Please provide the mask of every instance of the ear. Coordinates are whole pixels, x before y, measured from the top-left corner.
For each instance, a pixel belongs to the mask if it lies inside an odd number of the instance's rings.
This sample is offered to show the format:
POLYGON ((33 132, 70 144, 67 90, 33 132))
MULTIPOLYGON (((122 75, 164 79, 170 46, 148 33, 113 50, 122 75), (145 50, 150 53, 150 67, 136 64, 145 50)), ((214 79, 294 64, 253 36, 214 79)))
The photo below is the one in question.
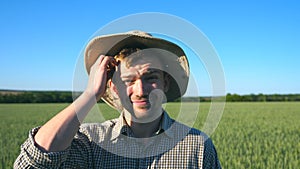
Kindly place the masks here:
POLYGON ((116 86, 112 81, 113 80, 109 80, 109 82, 108 82, 110 90, 114 97, 117 98, 119 94, 116 86))
POLYGON ((170 75, 168 73, 164 73, 164 90, 165 94, 169 89, 170 83, 170 75))

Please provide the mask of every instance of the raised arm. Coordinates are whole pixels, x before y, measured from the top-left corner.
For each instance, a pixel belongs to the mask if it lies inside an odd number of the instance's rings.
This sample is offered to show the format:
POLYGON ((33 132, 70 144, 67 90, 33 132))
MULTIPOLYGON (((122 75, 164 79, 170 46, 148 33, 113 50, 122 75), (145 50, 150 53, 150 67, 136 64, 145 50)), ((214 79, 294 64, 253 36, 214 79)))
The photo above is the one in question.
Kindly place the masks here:
POLYGON ((96 103, 99 98, 104 94, 106 86, 107 73, 107 69, 108 65, 112 64, 112 65, 116 64, 115 60, 112 57, 101 55, 94 64, 91 68, 89 78, 88 85, 85 91, 71 104, 51 119, 39 129, 34 138, 36 145, 41 149, 47 152, 53 152, 65 150, 69 146, 71 145, 72 140, 79 128, 80 124, 86 116, 90 110, 96 103))

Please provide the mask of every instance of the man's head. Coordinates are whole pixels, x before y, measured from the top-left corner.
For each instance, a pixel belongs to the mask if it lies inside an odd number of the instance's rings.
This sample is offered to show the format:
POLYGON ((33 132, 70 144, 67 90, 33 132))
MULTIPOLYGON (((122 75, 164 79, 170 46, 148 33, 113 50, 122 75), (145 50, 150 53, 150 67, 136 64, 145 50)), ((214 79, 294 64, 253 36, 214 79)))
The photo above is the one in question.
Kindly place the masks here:
POLYGON ((164 71, 164 66, 166 65, 161 58, 162 58, 161 53, 156 50, 158 49, 144 49, 144 50, 137 48, 127 48, 120 51, 114 58, 120 63, 117 68, 112 79, 109 83, 109 88, 111 89, 111 93, 120 99, 122 105, 125 111, 130 113, 124 114, 130 116, 131 120, 142 122, 149 122, 154 120, 160 116, 162 112, 162 103, 166 101, 165 93, 168 91, 170 83, 170 75, 164 71))
MULTIPOLYGON (((171 84, 159 86, 159 90, 153 89, 154 92, 160 91, 164 92, 165 100, 172 101, 182 96, 185 92, 187 87, 189 75, 189 67, 187 59, 183 50, 177 45, 169 41, 159 38, 153 37, 151 34, 139 31, 130 31, 132 32, 100 36, 96 37, 90 41, 85 50, 85 65, 88 73, 90 72, 90 68, 100 55, 114 56, 118 55, 121 64, 115 69, 119 70, 120 75, 125 72, 133 69, 128 69, 142 64, 146 67, 147 63, 151 61, 152 64, 148 65, 149 69, 153 72, 153 70, 162 70, 160 72, 164 72, 161 80, 162 80, 164 84, 171 84), (166 72, 168 75, 168 80, 165 79, 166 72), (124 60, 124 65, 122 62, 122 57, 124 60), (127 48, 127 51, 121 51, 127 48), (139 51, 135 49, 139 47, 139 51), (129 55, 125 53, 130 53, 129 55)), ((123 106, 119 97, 120 93, 112 92, 110 84, 108 83, 106 92, 102 97, 103 100, 115 109, 122 110, 123 106)), ((139 76, 142 73, 147 75, 147 73, 136 71, 139 76)), ((110 74, 112 78, 113 71, 110 74)), ((151 91, 150 93, 150 102, 151 100, 151 91)))

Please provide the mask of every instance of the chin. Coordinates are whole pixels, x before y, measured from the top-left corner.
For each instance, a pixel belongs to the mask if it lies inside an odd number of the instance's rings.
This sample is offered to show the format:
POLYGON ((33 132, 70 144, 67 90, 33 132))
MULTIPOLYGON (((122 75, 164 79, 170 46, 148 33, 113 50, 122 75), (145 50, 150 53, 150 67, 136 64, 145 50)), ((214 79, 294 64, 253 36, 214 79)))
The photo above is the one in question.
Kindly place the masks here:
POLYGON ((161 116, 162 112, 158 111, 151 112, 151 110, 149 109, 135 109, 134 111, 135 121, 137 122, 146 123, 151 122, 155 120, 161 116))

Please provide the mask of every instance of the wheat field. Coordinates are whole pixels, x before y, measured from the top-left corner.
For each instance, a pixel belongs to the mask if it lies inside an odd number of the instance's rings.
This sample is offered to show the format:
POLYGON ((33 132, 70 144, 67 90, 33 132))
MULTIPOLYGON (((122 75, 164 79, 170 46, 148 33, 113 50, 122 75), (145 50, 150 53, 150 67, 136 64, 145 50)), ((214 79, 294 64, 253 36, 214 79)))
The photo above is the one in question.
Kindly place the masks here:
MULTIPOLYGON (((216 130, 210 135, 216 147, 221 164, 223 168, 236 168, 240 169, 247 168, 298 168, 300 164, 300 102, 238 102, 240 103, 227 102, 222 117, 216 130)), ((28 132, 31 128, 42 125, 44 123, 58 112, 69 104, 0 104, 0 120, 1 128, 0 133, 1 137, 0 142, 0 169, 12 168, 14 161, 18 155, 20 150, 20 146, 28 136, 28 132)), ((86 118, 86 122, 98 122, 117 117, 119 113, 104 104, 98 104, 86 118)), ((202 129, 205 120, 210 107, 210 103, 200 103, 198 116, 193 124, 194 128, 202 129)), ((172 118, 178 118, 177 110, 181 107, 179 103, 168 103, 166 108, 172 118)), ((184 103, 192 105, 197 103, 184 103)))

